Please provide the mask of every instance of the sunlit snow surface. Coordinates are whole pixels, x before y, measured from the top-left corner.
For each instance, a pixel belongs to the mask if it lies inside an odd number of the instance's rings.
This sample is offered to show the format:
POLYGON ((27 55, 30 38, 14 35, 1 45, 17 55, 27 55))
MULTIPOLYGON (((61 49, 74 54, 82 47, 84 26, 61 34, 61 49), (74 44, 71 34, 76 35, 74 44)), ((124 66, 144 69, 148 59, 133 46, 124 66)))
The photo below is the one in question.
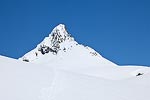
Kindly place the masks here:
POLYGON ((150 68, 142 66, 119 66, 111 62, 103 57, 93 49, 89 47, 78 44, 70 34, 66 30, 64 25, 61 24, 54 28, 54 29, 49 36, 44 39, 36 48, 26 54, 18 60, 13 59, 1 56, 0 57, 0 100, 150 100, 150 68), (46 50, 43 52, 40 50, 46 50))
POLYGON ((145 67, 113 67, 115 66, 104 67, 102 66, 90 68, 85 68, 85 70, 65 70, 57 68, 55 67, 58 67, 54 65, 50 66, 45 66, 38 64, 27 63, 12 59, 3 57, 1 55, 0 60, 0 100, 149 100, 150 98, 150 69, 145 67), (139 72, 144 73, 143 75, 137 76, 135 75, 139 72))

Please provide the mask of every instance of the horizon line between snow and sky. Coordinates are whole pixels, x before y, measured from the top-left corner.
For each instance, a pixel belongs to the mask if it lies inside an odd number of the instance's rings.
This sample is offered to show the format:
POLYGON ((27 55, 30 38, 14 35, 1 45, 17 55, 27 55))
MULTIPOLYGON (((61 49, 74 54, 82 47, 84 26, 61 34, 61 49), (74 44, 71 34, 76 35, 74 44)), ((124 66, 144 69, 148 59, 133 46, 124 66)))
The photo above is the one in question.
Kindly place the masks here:
POLYGON ((1 47, 0 51, 0 55, 3 55, 14 58, 18 58, 22 56, 29 51, 35 48, 37 44, 39 44, 45 37, 49 35, 50 31, 57 25, 61 23, 65 24, 67 28, 69 33, 74 37, 76 41, 87 46, 91 47, 101 54, 104 57, 111 61, 120 65, 141 65, 150 66, 150 52, 149 54, 150 48, 150 38, 149 40, 150 34, 150 1, 146 0, 127 0, 123 1, 117 0, 107 0, 103 1, 99 0, 75 0, 77 1, 66 0, 60 1, 62 0, 25 0, 27 1, 16 0, 10 1, 12 0, 1 0, 0 5, 1 9, 0 10, 1 14, 0 15, 0 43, 1 47))

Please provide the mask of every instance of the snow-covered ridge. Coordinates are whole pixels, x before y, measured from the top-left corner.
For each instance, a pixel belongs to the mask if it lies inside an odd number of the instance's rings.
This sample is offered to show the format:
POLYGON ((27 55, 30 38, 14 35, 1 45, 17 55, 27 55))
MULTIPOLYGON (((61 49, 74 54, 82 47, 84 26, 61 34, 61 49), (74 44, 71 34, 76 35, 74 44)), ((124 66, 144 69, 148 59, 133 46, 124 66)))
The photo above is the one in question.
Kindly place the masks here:
POLYGON ((97 65, 97 66, 102 65, 104 66, 115 65, 113 66, 117 65, 113 63, 104 58, 97 52, 93 49, 87 46, 82 45, 75 41, 75 40, 67 31, 65 25, 61 24, 59 24, 59 25, 55 27, 49 35, 48 37, 45 37, 43 41, 39 44, 38 44, 36 48, 26 54, 22 57, 19 59, 21 60, 29 62, 47 64, 45 65, 50 65, 50 63, 57 63, 60 67, 62 63, 63 64, 67 65, 71 63, 67 63, 70 62, 73 64, 77 65, 81 65, 81 63, 84 67, 86 65, 90 66, 97 65))

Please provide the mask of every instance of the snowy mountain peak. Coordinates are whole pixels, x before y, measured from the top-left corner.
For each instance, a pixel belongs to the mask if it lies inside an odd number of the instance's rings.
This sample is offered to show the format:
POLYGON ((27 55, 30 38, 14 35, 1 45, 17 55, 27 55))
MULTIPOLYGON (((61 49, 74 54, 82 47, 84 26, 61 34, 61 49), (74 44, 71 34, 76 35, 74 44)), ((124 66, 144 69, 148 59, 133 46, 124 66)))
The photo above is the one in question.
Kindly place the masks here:
POLYGON ((49 35, 49 37, 46 37, 38 46, 39 49, 37 50, 41 51, 42 54, 48 53, 50 51, 54 53, 57 53, 60 49, 62 43, 65 42, 69 42, 74 41, 74 38, 72 37, 71 36, 67 31, 65 27, 65 25, 61 24, 59 24, 59 25, 55 27, 49 35))
POLYGON ((60 24, 54 28, 49 36, 50 38, 51 36, 52 41, 55 42, 62 42, 66 40, 69 40, 71 37, 69 33, 67 31, 64 24, 60 24))
POLYGON ((36 48, 26 54, 22 57, 20 59, 24 61, 38 63, 40 63, 48 65, 51 63, 55 63, 59 65, 57 66, 61 66, 62 64, 66 66, 71 66, 67 64, 81 66, 79 65, 88 66, 86 65, 90 66, 95 65, 99 66, 100 65, 107 66, 111 65, 115 66, 117 65, 113 63, 104 58, 98 53, 93 49, 87 46, 82 45, 77 43, 74 39, 67 31, 64 24, 59 24, 59 25, 55 27, 49 35, 48 37, 45 37, 43 41, 39 44, 38 44, 36 48), (69 63, 70 62, 72 63, 69 63))
POLYGON ((67 31, 65 27, 65 25, 61 24, 60 24, 54 28, 49 36, 50 39, 53 44, 56 45, 63 42, 67 40, 72 41, 70 40, 74 40, 71 36, 67 31))
POLYGON ((60 24, 56 26, 49 35, 48 37, 45 37, 43 41, 39 44, 38 44, 36 48, 26 54, 21 58, 19 59, 23 59, 23 60, 28 62, 29 61, 34 61, 42 55, 42 56, 49 53, 55 55, 60 51, 63 49, 65 51, 67 50, 65 49, 69 46, 73 47, 70 45, 73 44, 78 44, 71 35, 71 34, 68 33, 66 28, 64 24, 60 24))
POLYGON ((51 37, 51 35, 56 33, 59 32, 60 32, 61 35, 67 35, 68 33, 67 32, 64 24, 60 24, 56 26, 52 31, 50 35, 51 37))

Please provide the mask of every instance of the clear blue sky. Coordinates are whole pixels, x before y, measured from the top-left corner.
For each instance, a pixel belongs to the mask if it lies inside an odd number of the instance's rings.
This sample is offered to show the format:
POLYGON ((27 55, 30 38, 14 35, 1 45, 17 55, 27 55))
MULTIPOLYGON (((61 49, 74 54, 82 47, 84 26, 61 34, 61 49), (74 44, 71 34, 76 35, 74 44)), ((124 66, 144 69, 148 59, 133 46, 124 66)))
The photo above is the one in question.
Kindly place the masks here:
POLYGON ((39 43, 43 40, 46 35, 47 37, 49 33, 58 23, 63 23, 67 26, 68 30, 74 37, 78 42, 89 46, 93 48, 106 58, 120 65, 124 65, 128 64, 133 65, 145 65, 150 66, 150 0, 102 0, 104 1, 98 0, 73 0, 75 1, 67 0, 7 0, 0 0, 0 47, 1 45, 0 51, 0 55, 4 55, 10 57, 17 58, 23 55, 27 52, 34 48, 39 43))

